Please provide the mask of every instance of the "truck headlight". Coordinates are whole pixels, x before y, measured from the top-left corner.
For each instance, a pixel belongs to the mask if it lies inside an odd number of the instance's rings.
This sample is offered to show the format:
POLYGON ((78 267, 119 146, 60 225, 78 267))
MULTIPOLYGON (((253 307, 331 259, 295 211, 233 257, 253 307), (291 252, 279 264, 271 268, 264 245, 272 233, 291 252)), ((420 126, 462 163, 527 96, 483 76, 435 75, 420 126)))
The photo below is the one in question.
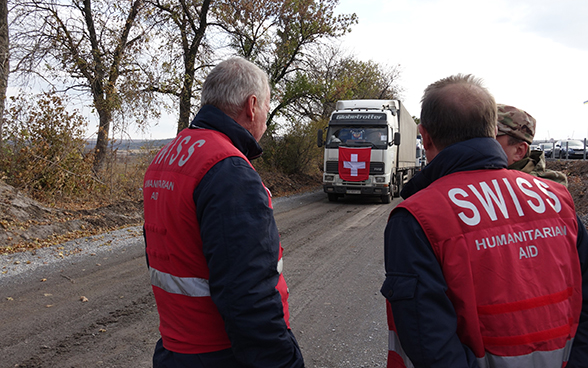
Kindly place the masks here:
POLYGON ((385 177, 375 177, 375 182, 378 183, 384 183, 385 181, 385 177))
POLYGON ((327 181, 333 181, 334 179, 334 175, 325 175, 324 180, 327 181))

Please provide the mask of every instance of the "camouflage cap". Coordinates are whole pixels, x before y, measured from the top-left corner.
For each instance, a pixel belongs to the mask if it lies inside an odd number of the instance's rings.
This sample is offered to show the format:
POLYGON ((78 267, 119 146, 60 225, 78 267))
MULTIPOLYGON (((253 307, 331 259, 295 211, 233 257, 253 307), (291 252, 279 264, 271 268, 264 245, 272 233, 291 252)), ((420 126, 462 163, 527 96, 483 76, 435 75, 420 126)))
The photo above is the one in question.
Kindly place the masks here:
POLYGON ((497 104, 498 116, 498 136, 505 134, 524 141, 531 145, 532 143, 535 132, 536 120, 526 112, 512 106, 501 104, 497 104))

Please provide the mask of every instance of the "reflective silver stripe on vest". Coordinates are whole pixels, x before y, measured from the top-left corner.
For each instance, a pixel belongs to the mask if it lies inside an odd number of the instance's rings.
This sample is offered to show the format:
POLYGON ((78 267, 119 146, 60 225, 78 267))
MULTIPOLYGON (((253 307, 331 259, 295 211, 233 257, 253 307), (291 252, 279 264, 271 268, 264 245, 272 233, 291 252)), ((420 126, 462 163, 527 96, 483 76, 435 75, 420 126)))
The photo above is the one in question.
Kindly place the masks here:
POLYGON ((160 288, 169 293, 184 295, 192 297, 205 297, 210 296, 210 293, 208 280, 200 278, 190 277, 179 277, 166 273, 160 271, 150 267, 150 277, 152 285, 160 288))
MULTIPOLYGON (((570 354, 573 343, 573 338, 566 343, 564 348, 551 351, 536 351, 527 355, 515 356, 499 356, 488 353, 482 358, 477 358, 478 364, 481 368, 504 368, 533 367, 560 368, 563 362, 567 362, 570 354)), ((414 368, 414 366, 404 351, 397 335, 394 331, 389 331, 389 335, 388 350, 397 353, 403 359, 404 363, 407 368, 414 368)))
POLYGON ((398 337, 395 331, 390 330, 389 333, 388 350, 397 353, 403 360, 406 367, 407 368, 414 368, 414 366, 404 351, 401 345, 398 337))
POLYGON ((526 355, 516 356, 499 356, 487 353, 484 357, 477 359, 478 365, 482 368, 486 368, 525 367, 532 367, 561 368, 563 362, 567 362, 570 354, 573 342, 573 338, 567 342, 565 347, 563 348, 551 351, 536 351, 526 355))
POLYGON ((280 259, 277 264, 277 270, 278 274, 282 274, 283 268, 283 258, 280 258, 280 259))

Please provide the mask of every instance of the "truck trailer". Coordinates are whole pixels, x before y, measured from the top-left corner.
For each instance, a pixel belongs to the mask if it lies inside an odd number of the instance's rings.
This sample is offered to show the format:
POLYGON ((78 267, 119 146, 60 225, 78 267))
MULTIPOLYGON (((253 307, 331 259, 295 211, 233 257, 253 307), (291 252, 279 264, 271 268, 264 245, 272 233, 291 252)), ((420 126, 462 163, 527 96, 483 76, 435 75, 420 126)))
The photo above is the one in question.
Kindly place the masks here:
POLYGON ((348 195, 379 196, 383 203, 390 203, 393 196, 398 197, 403 186, 420 168, 422 150, 417 139, 417 125, 400 100, 343 100, 336 103, 336 109, 332 112, 325 136, 322 129, 318 133, 318 146, 325 146, 324 155, 323 189, 330 201, 335 201, 339 198, 348 195))

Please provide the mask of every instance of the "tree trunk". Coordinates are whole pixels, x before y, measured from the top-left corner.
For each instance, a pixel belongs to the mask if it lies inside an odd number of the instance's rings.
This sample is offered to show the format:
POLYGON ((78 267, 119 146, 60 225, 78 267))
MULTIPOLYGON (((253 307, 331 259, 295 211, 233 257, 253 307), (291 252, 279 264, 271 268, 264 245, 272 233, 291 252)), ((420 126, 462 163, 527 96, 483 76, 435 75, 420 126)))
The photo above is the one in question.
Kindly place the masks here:
POLYGON ((93 168, 97 174, 102 170, 107 153, 109 132, 114 109, 118 107, 116 100, 116 83, 120 73, 120 64, 123 56, 128 46, 128 40, 129 34, 141 7, 143 4, 143 0, 135 0, 130 10, 124 27, 118 40, 118 44, 112 55, 113 57, 112 64, 108 68, 108 73, 105 72, 107 69, 101 54, 99 41, 100 37, 96 31, 94 21, 90 0, 84 0, 84 6, 83 11, 86 21, 92 46, 92 55, 95 66, 93 71, 84 70, 89 80, 97 112, 99 116, 99 126, 97 138, 93 168))
POLYGON ((8 11, 7 0, 0 0, 0 149, 3 144, 3 128, 5 103, 9 71, 9 41, 8 18, 8 11))
POLYGON ((107 105, 103 102, 100 104, 96 104, 97 111, 99 116, 99 126, 96 144, 94 152, 95 152, 94 162, 93 167, 95 173, 99 173, 103 167, 107 152, 108 144, 108 139, 110 126, 112 119, 112 113, 110 109, 105 106, 107 105))
POLYGON ((189 126, 190 121, 191 109, 191 94, 195 72, 194 68, 195 62, 195 55, 193 56, 190 52, 186 57, 184 78, 181 92, 180 96, 179 111, 179 118, 177 132, 178 133, 189 126))
POLYGON ((207 16, 210 6, 211 0, 204 0, 201 7, 197 24, 192 20, 190 29, 196 29, 195 32, 194 37, 189 47, 184 46, 184 77, 180 97, 179 116, 177 133, 188 127, 190 123, 192 90, 195 73, 195 62, 200 46, 208 25, 207 20, 207 16))
POLYGON ((195 70, 195 61, 199 45, 202 38, 201 36, 194 40, 192 47, 188 50, 185 51, 184 62, 185 71, 180 99, 180 110, 177 133, 189 126, 190 122, 192 89, 194 80, 195 70))

